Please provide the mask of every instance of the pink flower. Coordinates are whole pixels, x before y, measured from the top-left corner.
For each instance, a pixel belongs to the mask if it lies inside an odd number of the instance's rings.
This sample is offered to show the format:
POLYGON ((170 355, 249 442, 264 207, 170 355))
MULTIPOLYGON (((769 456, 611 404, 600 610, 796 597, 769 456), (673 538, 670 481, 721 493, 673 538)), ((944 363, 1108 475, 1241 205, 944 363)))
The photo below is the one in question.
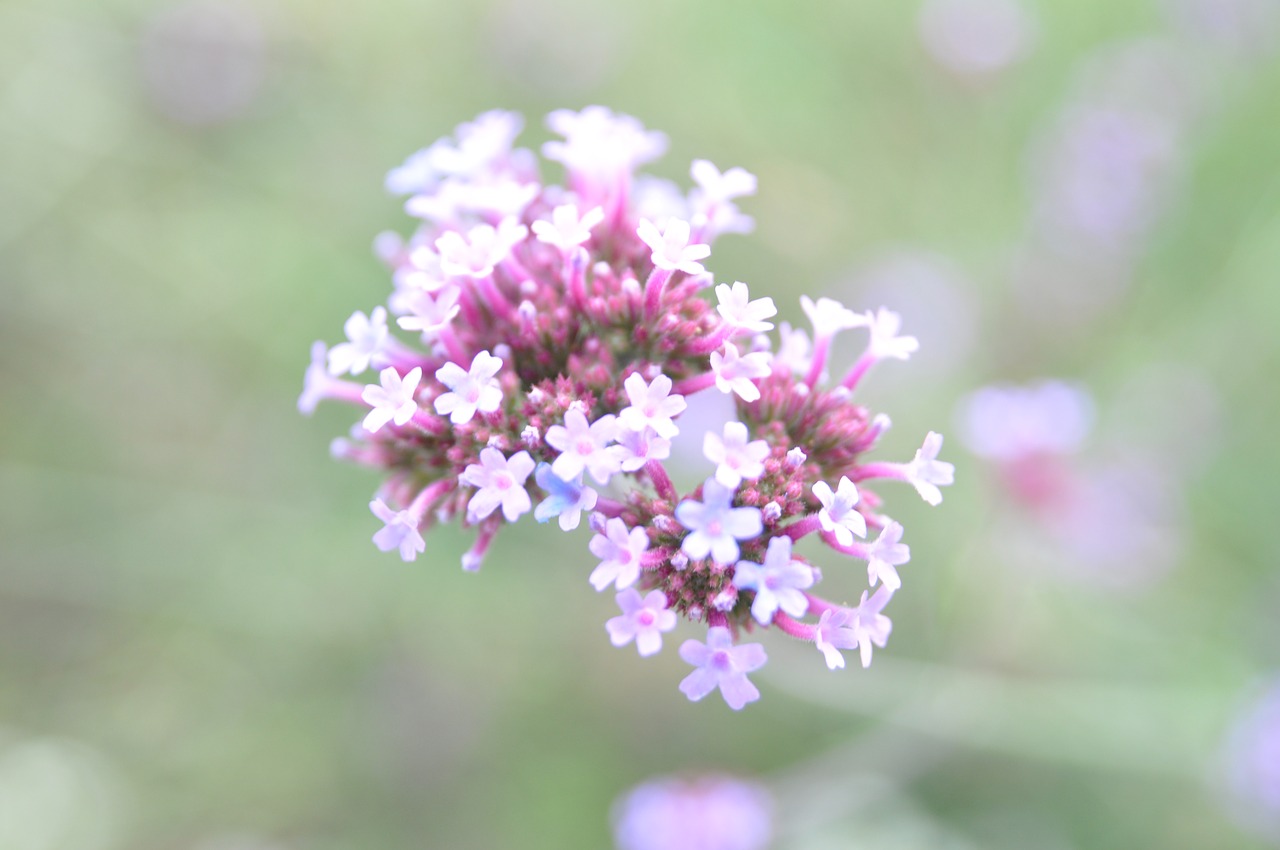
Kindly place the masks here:
POLYGON ((804 616, 808 608, 808 600, 803 592, 814 584, 815 578, 813 568, 792 559, 792 540, 784 535, 770 539, 763 564, 743 560, 736 563, 733 584, 741 590, 755 590, 755 597, 751 609, 752 614, 760 624, 769 625, 778 609, 795 619, 804 616))
POLYGON ((863 668, 869 667, 872 659, 873 646, 885 647, 893 625, 890 619, 881 612, 893 595, 893 591, 883 584, 868 599, 868 593, 864 591, 859 605, 854 609, 832 608, 823 611, 816 630, 815 645, 825 656, 829 669, 844 668, 844 659, 839 649, 859 648, 863 668))
POLYGON ((496 229, 488 224, 475 225, 465 236, 455 231, 447 231, 435 242, 440 258, 441 269, 447 275, 483 278, 492 274, 496 265, 502 262, 510 253, 512 248, 528 235, 528 228, 509 217, 503 220, 496 229))
POLYGON ((620 471, 630 473, 639 470, 652 460, 659 461, 669 459, 671 452, 671 441, 659 436, 649 427, 640 431, 620 429, 617 445, 610 447, 620 466, 620 471))
POLYGON ((590 240, 592 229, 604 221, 604 212, 602 207, 597 206, 579 217, 577 205, 567 204, 553 208, 551 221, 538 220, 531 223, 532 230, 538 240, 556 247, 563 253, 567 253, 590 240))
POLYGON ((564 425, 551 426, 547 431, 545 438, 547 445, 559 450, 560 454, 552 464, 553 474, 566 481, 580 476, 585 468, 599 484, 607 484, 610 478, 619 470, 620 462, 615 452, 608 451, 607 447, 614 440, 616 416, 610 414, 600 417, 595 423, 589 423, 584 413, 575 406, 565 413, 564 425))
POLYGON ((892 358, 906 360, 918 349, 919 344, 915 337, 897 335, 901 325, 901 315, 882 307, 874 315, 868 314, 869 318, 870 341, 868 351, 871 356, 877 360, 892 358))
POLYGON ((387 552, 398 549, 403 560, 407 562, 415 560, 417 555, 425 551, 425 542, 419 530, 421 518, 408 509, 399 511, 392 510, 380 499, 375 499, 368 505, 375 516, 385 524, 383 528, 374 534, 373 541, 380 551, 387 552))
POLYGON ((450 390, 436 398, 434 404, 436 412, 441 415, 449 415, 452 422, 456 425, 468 423, 477 412, 490 413, 496 411, 502 404, 502 392, 496 377, 504 362, 487 351, 481 351, 475 355, 468 371, 453 362, 447 363, 435 372, 435 378, 450 390))
POLYGON ((856 485, 846 476, 842 477, 835 492, 826 482, 820 481, 813 485, 812 490, 823 506, 818 513, 818 518, 824 531, 833 533, 841 545, 848 546, 853 544, 855 534, 860 537, 866 537, 866 520, 855 508, 860 498, 856 485))
POLYGON ((854 312, 835 300, 823 297, 818 299, 816 303, 807 296, 801 295, 800 300, 802 308, 814 327, 814 337, 829 339, 839 332, 867 325, 869 320, 867 315, 854 312))
POLYGON ((745 424, 736 421, 725 423, 722 437, 714 432, 706 432, 704 439, 703 450, 706 458, 717 465, 715 477, 719 483, 731 489, 736 489, 743 480, 755 480, 763 474, 765 469, 763 462, 770 454, 769 443, 764 440, 749 441, 749 431, 745 424))
POLYGON ((680 690, 692 701, 698 701, 719 687, 722 696, 731 709, 740 710, 747 704, 760 698, 759 690, 747 679, 747 674, 759 669, 766 663, 767 657, 762 645, 754 643, 734 646, 729 630, 723 627, 713 627, 708 630, 706 643, 691 639, 684 642, 679 652, 682 659, 697 668, 680 683, 680 690))
POLYGON ((640 655, 647 657, 660 651, 662 643, 662 633, 670 631, 676 627, 676 613, 668 609, 666 595, 660 590, 651 591, 643 597, 634 588, 628 588, 617 594, 616 600, 623 614, 607 620, 606 627, 614 647, 621 647, 634 640, 640 655))
POLYGON ((450 324, 460 311, 459 303, 461 291, 458 286, 448 284, 435 292, 419 291, 406 298, 403 303, 411 315, 399 317, 397 324, 404 330, 417 331, 426 336, 434 336, 450 324))
POLYGON ((527 451, 520 451, 507 459, 498 448, 486 447, 479 453, 480 464, 470 464, 459 477, 461 483, 478 488, 469 501, 467 507, 468 514, 472 521, 478 521, 487 517, 500 507, 507 522, 513 522, 532 508, 531 499, 524 486, 529 474, 535 469, 535 463, 527 451))
POLYGON ((334 346, 328 353, 328 367, 331 375, 340 375, 346 373, 357 375, 368 369, 370 365, 385 349, 390 339, 387 324, 387 309, 381 306, 374 308, 368 316, 359 311, 353 312, 343 327, 348 341, 334 346))
POLYGON ((402 378, 394 367, 386 367, 380 374, 380 385, 369 385, 364 388, 361 398, 372 407, 362 423, 370 433, 375 433, 392 420, 398 426, 406 425, 418 410, 415 397, 422 375, 421 367, 416 367, 402 378))
POLYGON ((632 790, 614 806, 614 835, 618 850, 765 850, 771 842, 773 802, 768 791, 758 784, 722 776, 702 776, 694 778, 670 778, 646 782, 632 790))
POLYGON ((710 365, 715 377, 715 384, 720 391, 726 393, 735 393, 746 402, 754 402, 760 398, 760 390, 752 381, 768 376, 771 372, 769 352, 753 352, 741 357, 737 348, 732 342, 725 342, 723 352, 713 352, 710 356, 710 365))
POLYGON ((659 437, 670 439, 676 436, 679 430, 672 419, 688 407, 683 396, 670 394, 674 383, 665 375, 659 374, 647 385, 640 373, 631 373, 624 382, 624 388, 631 404, 618 413, 619 426, 638 433, 650 427, 659 437))
POLYGON ((910 558, 909 547, 900 543, 903 533, 903 527, 897 522, 890 520, 885 524, 876 540, 868 547, 868 577, 870 585, 874 587, 879 579, 892 592, 900 588, 901 582, 896 567, 908 562, 910 558))
POLYGON ((601 591, 612 582, 621 591, 638 581, 643 556, 649 545, 648 535, 643 528, 628 529, 620 518, 611 518, 605 524, 604 533, 595 535, 589 543, 590 551, 603 561, 589 575, 589 581, 597 591, 601 591))
POLYGON ((652 222, 642 218, 636 232, 652 251, 651 260, 656 268, 671 271, 681 271, 687 274, 699 274, 705 271, 704 266, 698 261, 709 256, 711 252, 710 247, 704 244, 690 244, 690 225, 686 220, 670 219, 661 233, 652 222))
POLYGON ((704 483, 702 503, 687 498, 676 507, 675 516, 690 532, 683 540, 681 549, 691 559, 701 559, 711 555, 717 563, 731 564, 737 561, 740 549, 737 541, 755 538, 762 532, 763 527, 760 509, 752 507, 732 507, 733 491, 712 479, 704 483))
POLYGON ((590 106, 577 113, 567 110, 556 110, 549 115, 546 123, 551 130, 565 137, 565 141, 550 141, 543 145, 543 154, 549 159, 563 163, 571 174, 594 185, 615 183, 627 179, 635 168, 662 155, 668 146, 665 134, 645 130, 642 124, 633 117, 614 113, 603 106, 590 106))
POLYGON ((757 178, 743 168, 735 167, 721 173, 717 167, 708 160, 699 159, 693 161, 690 171, 692 177, 699 189, 699 199, 704 205, 709 206, 736 198, 755 194, 757 190, 757 178))
POLYGON ((718 284, 715 289, 718 302, 717 310, 724 320, 739 330, 750 333, 764 333, 774 328, 773 322, 764 321, 778 313, 772 297, 750 300, 747 284, 739 281, 730 286, 726 284, 718 284))
POLYGON ((925 438, 922 448, 917 451, 912 461, 904 466, 904 474, 907 481, 912 484, 920 495, 928 504, 936 506, 942 502, 942 496, 938 486, 946 486, 954 483, 954 464, 936 460, 943 442, 943 435, 930 431, 925 438))

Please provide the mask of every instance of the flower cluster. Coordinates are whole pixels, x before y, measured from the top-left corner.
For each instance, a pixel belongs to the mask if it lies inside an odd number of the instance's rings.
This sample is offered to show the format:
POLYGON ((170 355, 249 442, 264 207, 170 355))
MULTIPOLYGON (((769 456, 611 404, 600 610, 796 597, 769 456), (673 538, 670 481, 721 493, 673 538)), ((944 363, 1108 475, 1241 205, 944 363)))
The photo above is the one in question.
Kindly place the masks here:
POLYGON ((615 844, 618 850, 763 850, 772 839, 774 799, 761 783, 713 774, 693 777, 663 777, 647 781, 632 789, 615 803, 612 815, 615 844))
POLYGON ((409 238, 384 233, 375 244, 395 284, 386 304, 346 322, 347 340, 331 348, 316 342, 298 407, 308 413, 325 398, 359 406, 364 415, 352 438, 334 441, 335 456, 379 469, 388 477, 370 508, 385 526, 373 536, 376 546, 411 560, 426 548, 422 534, 435 523, 459 520, 477 533, 462 567, 477 570, 498 530, 528 513, 570 531, 588 514, 593 588, 615 590, 621 613, 606 624, 612 643, 655 654, 679 617, 707 626, 705 641, 687 640, 679 655, 695 668, 680 687, 694 701, 718 689, 735 710, 760 696, 747 676, 767 661, 762 645, 737 641, 758 626, 816 643, 831 669, 845 665, 841 650, 857 649, 865 666, 891 629, 882 609, 901 584, 897 568, 909 560, 900 525, 878 511, 881 501, 866 485, 876 479, 906 482, 935 505, 954 468, 938 458, 943 437, 931 431, 911 461, 898 463, 863 460, 890 423, 851 400, 859 381, 881 359, 907 359, 918 345, 891 310, 856 312, 830 299, 800 299, 814 335, 782 323, 776 345, 769 338, 777 310, 771 298, 753 298, 745 282, 715 285, 704 265, 716 236, 751 228, 735 200, 755 191, 756 179, 740 167, 723 171, 701 159, 690 170, 697 187, 686 196, 675 185, 635 173, 665 150, 666 137, 601 107, 551 113, 547 126, 564 139, 545 143, 543 155, 564 165, 567 186, 543 184, 533 153, 512 146, 523 125, 517 114, 489 112, 413 156, 387 176, 388 190, 407 196, 404 209, 422 222, 409 238), (701 438, 707 462, 704 484, 679 493, 666 469, 688 395, 724 392, 735 401, 735 419, 701 438), (867 565, 872 591, 850 608, 815 595, 820 570, 792 548, 809 536, 867 565), (838 335, 864 332, 866 347, 842 380, 827 385, 828 354, 838 335), (391 333, 392 319, 419 344, 413 347, 391 333), (367 386, 344 378, 380 369, 367 386))

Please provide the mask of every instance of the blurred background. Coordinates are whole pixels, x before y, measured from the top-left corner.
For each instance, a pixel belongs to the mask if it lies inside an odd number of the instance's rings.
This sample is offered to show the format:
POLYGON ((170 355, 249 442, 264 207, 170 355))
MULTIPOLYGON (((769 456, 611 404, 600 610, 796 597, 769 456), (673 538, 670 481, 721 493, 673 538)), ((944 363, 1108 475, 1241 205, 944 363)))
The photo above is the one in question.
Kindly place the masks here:
POLYGON ((590 3, 585 0, 341 3, 318 0, 4 0, 0 15, 0 850, 329 850, 339 848, 610 848, 610 804, 651 775, 725 772, 760 782, 775 799, 775 848, 1261 848, 1280 844, 1280 538, 1276 533, 1280 351, 1280 4, 1273 0, 930 0, 926 3, 590 3), (685 623, 653 660, 610 647, 601 624, 616 608, 587 585, 586 529, 569 536, 526 522, 501 537, 479 576, 458 569, 467 538, 455 528, 431 533, 427 557, 409 566, 371 546, 373 473, 329 460, 328 443, 350 426, 351 412, 326 405, 309 421, 294 409, 311 340, 339 341, 344 319, 385 299, 390 282, 369 248, 376 232, 412 226, 381 184, 386 170, 481 110, 522 110, 528 147, 546 140, 546 111, 600 102, 670 134, 671 152, 650 171, 684 183, 695 156, 757 173, 756 233, 720 240, 708 268, 778 301, 783 317, 800 324, 799 293, 830 295, 857 309, 891 305, 923 346, 911 363, 883 363, 864 386, 867 403, 896 422, 880 454, 905 460, 929 428, 945 432, 958 483, 933 510, 906 489, 882 489, 914 552, 891 610, 896 632, 871 669, 829 673, 811 648, 768 634, 762 701, 735 715, 715 698, 693 706, 675 688, 686 668, 673 648, 698 631, 685 623), (1063 407, 1037 406, 1043 379, 1063 379, 1063 407), (982 439, 1025 419, 1011 443, 982 439))

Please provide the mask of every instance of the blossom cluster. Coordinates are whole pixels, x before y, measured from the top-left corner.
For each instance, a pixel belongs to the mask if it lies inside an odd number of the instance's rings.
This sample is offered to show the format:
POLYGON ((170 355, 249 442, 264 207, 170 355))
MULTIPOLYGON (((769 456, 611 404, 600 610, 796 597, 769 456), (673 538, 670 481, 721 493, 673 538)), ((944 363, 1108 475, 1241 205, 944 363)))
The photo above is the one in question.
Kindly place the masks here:
POLYGON ((890 309, 856 312, 828 298, 800 299, 813 333, 779 322, 772 298, 754 298, 745 282, 717 283, 704 265, 718 236, 752 228, 735 201, 757 188, 753 174, 699 160, 690 169, 696 187, 686 195, 672 183, 637 174, 637 169, 665 152, 666 137, 603 107, 551 112, 546 125, 561 138, 542 145, 543 156, 564 166, 566 186, 542 183, 535 154, 514 146, 523 119, 503 110, 485 113, 390 171, 385 184, 420 223, 409 237, 383 233, 374 244, 394 284, 386 304, 349 317, 344 343, 315 343, 298 407, 308 414, 322 400, 345 402, 364 412, 351 437, 333 442, 333 455, 383 471, 387 479, 369 507, 383 526, 373 537, 378 548, 411 560, 427 548, 423 534, 434 524, 458 520, 477 534, 461 565, 476 571, 498 531, 526 514, 572 531, 587 518, 596 565, 587 578, 596 591, 614 590, 620 613, 605 625, 612 642, 651 656, 680 617, 706 627, 705 640, 686 640, 679 655, 695 668, 680 688, 693 701, 717 690, 735 710, 760 696, 747 676, 767 661, 762 644, 739 642, 752 629, 769 626, 817 646, 831 669, 845 666, 841 650, 857 649, 865 667, 892 627, 882 611, 901 584, 898 568, 910 558, 901 525, 880 512, 881 499, 867 487, 875 479, 909 483, 932 505, 953 477, 953 465, 938 459, 943 437, 931 431, 908 462, 864 461, 890 422, 852 401, 858 384, 879 360, 909 358, 918 346, 890 309), (666 469, 689 395, 721 392, 734 400, 735 419, 700 437, 706 460, 704 483, 680 493, 666 469), (792 547, 807 536, 821 540, 833 554, 866 561, 869 586, 855 606, 835 603, 813 593, 822 572, 792 547), (828 382, 829 353, 837 338, 856 330, 866 347, 839 381, 828 382))

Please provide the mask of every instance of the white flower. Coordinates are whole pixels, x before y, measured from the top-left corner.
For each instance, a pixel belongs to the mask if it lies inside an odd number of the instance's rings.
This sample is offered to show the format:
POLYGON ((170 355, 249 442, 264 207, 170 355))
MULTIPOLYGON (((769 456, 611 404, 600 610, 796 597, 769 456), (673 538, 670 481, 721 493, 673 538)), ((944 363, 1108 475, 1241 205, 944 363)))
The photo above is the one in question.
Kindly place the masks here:
POLYGON ((891 598, 893 591, 883 584, 870 598, 865 590, 858 605, 855 609, 831 608, 823 611, 816 629, 815 645, 824 654, 829 669, 844 668, 845 662, 839 649, 859 648, 863 668, 869 667, 872 659, 873 645, 884 648, 892 628, 892 623, 888 617, 880 613, 891 598))
POLYGON ((619 429, 617 445, 610 447, 620 465, 620 470, 624 472, 634 472, 645 466, 651 460, 664 460, 670 457, 672 445, 670 440, 660 437, 650 428, 639 430, 619 429))
POLYGON ((632 373, 624 382, 624 389, 631 403, 618 414, 619 425, 631 431, 641 432, 650 427, 661 438, 669 439, 675 437, 679 430, 672 418, 685 411, 687 405, 683 395, 671 395, 673 384, 667 375, 659 374, 647 385, 640 373, 632 373))
POLYGON ((869 317, 865 314, 860 314, 848 309, 833 299, 822 297, 816 303, 803 294, 800 298, 802 308, 814 326, 814 334, 817 339, 829 339, 840 331, 863 326, 869 324, 869 317))
POLYGON ((752 507, 732 508, 733 491, 711 478, 703 485, 703 502, 686 499, 677 506, 675 516, 690 533, 683 540, 681 550, 689 557, 695 559, 706 558, 709 554, 718 563, 731 564, 736 562, 740 552, 738 541, 756 538, 762 531, 763 527, 760 509, 752 507))
POLYGON ((597 591, 601 591, 612 582, 621 591, 638 581, 643 555, 650 544, 645 528, 633 528, 629 530, 620 518, 611 518, 605 524, 604 533, 595 535, 589 543, 590 552, 603 560, 589 576, 589 581, 597 591))
POLYGON ((637 228, 637 234, 651 249, 651 259, 656 268, 671 271, 682 271, 688 274, 698 274, 705 271, 704 266, 698 261, 709 256, 711 252, 710 247, 704 244, 690 244, 690 223, 675 218, 668 220, 663 231, 659 232, 658 228, 647 219, 642 219, 637 228))
POLYGON ((528 235, 528 228, 520 224, 511 216, 502 220, 497 229, 487 224, 477 225, 469 230, 466 237, 455 231, 447 232, 437 239, 435 245, 440 258, 441 269, 447 275, 483 278, 493 273, 494 268, 508 256, 512 248, 528 235))
POLYGON ((753 333, 763 333, 773 329, 773 322, 764 321, 778 313, 772 298, 767 297, 751 301, 746 283, 738 281, 731 285, 721 284, 715 287, 718 303, 717 310, 724 320, 742 331, 753 333))
POLYGON ((647 131, 635 117, 614 113, 602 106, 590 106, 577 113, 562 109, 549 113, 546 123, 551 130, 565 137, 565 141, 551 141, 544 144, 542 150, 547 159, 562 162, 571 173, 595 184, 613 184, 627 178, 634 169, 662 155, 668 146, 665 135, 656 131, 647 131))
POLYGON ((814 571, 810 566, 792 559, 792 540, 784 535, 770 539, 763 564, 744 560, 737 562, 732 583, 740 589, 755 590, 755 597, 750 612, 761 625, 769 624, 779 609, 793 618, 803 617, 808 609, 808 600, 803 591, 814 584, 814 571))
POLYGON ((747 426, 739 421, 725 423, 722 436, 711 431, 705 433, 703 451, 708 460, 717 465, 715 479, 728 488, 736 489, 743 480, 755 480, 764 473, 764 461, 770 454, 769 444, 764 440, 748 441, 749 435, 747 426))
POLYGON ((855 509, 860 497, 855 484, 846 476, 842 476, 835 492, 826 482, 820 481, 813 485, 812 490, 823 506, 819 511, 818 518, 823 530, 834 534, 841 545, 846 546, 852 545, 855 534, 860 537, 866 537, 866 519, 855 509))
POLYGON ((375 433, 391 421, 402 427, 414 416, 418 408, 415 397, 422 374, 421 368, 417 366, 402 378, 394 367, 386 367, 380 374, 380 385, 366 385, 362 392, 362 399, 372 407, 362 423, 370 433, 375 433))
POLYGON ((793 329, 788 322, 783 321, 779 325, 779 344, 774 359, 774 363, 786 368, 796 375, 805 375, 812 365, 812 345, 808 335, 803 329, 797 328, 793 329))
POLYGON ((409 510, 395 511, 391 509, 380 499, 374 499, 369 506, 373 514, 384 523, 384 527, 374 534, 373 541, 380 551, 387 552, 397 549, 405 562, 416 560, 416 555, 425 551, 425 542, 419 530, 420 518, 409 510))
POLYGON ((586 469, 599 484, 607 484, 612 475, 619 471, 620 461, 616 453, 609 451, 607 447, 613 441, 616 431, 614 414, 603 415, 595 423, 589 423, 584 413, 575 406, 566 412, 563 425, 555 425, 548 428, 545 438, 545 443, 561 452, 551 466, 553 474, 566 481, 574 479, 586 469))
POLYGON ((521 451, 507 459, 499 449, 487 446, 479 454, 480 464, 470 464, 459 477, 461 483, 478 488, 467 504, 468 519, 473 522, 485 519, 500 507, 507 522, 515 522, 520 515, 529 511, 532 506, 530 497, 524 486, 526 480, 535 467, 535 463, 527 451, 521 451))
POLYGON ((872 357, 878 360, 890 358, 905 360, 918 349, 919 343, 915 337, 897 335, 901 325, 901 315, 882 307, 870 318, 869 325, 870 335, 869 352, 872 357))
POLYGON ((701 159, 693 160, 690 171, 692 177, 700 190, 698 200, 707 208, 735 198, 755 194, 757 190, 757 177, 740 167, 734 167, 723 173, 710 161, 701 159))
POLYGON ((569 252, 574 248, 587 242, 591 237, 591 230, 604 220, 604 212, 602 207, 595 207, 579 217, 578 208, 573 204, 559 205, 553 209, 550 221, 538 220, 531 223, 532 230, 539 241, 555 246, 562 252, 569 252))
POLYGON ((417 331, 425 335, 435 335, 448 326, 460 310, 459 301, 461 290, 458 286, 447 284, 436 292, 419 291, 405 298, 403 303, 410 315, 400 317, 397 322, 400 328, 410 331, 417 331))
POLYGON ((367 316, 361 311, 353 312, 344 325, 344 333, 349 341, 334 346, 328 353, 328 367, 330 375, 340 375, 346 373, 357 375, 368 369, 372 361, 384 352, 390 339, 387 324, 387 310, 379 305, 367 316))
POLYGON ((942 495, 938 487, 954 483, 954 464, 936 460, 943 442, 943 435, 931 431, 927 434, 921 449, 917 451, 912 461, 904 466, 904 475, 928 504, 937 506, 942 500, 942 495))
POLYGON ((615 647, 621 647, 634 640, 640 655, 647 658, 661 650, 663 632, 673 631, 677 623, 676 613, 668 609, 666 595, 662 590, 654 590, 642 597, 634 588, 627 588, 616 595, 616 600, 623 613, 607 621, 606 628, 615 647))
POLYGON ((489 413, 497 410, 502 402, 502 391, 495 376, 504 363, 501 359, 493 356, 487 351, 481 351, 475 355, 468 371, 453 362, 447 363, 435 372, 435 378, 451 391, 436 397, 434 404, 436 412, 441 415, 448 415, 455 425, 468 423, 478 412, 489 413))
POLYGON ((754 402, 760 398, 760 392, 752 380, 767 377, 771 373, 770 361, 771 357, 768 352, 753 352, 741 357, 734 343, 726 342, 724 346, 724 352, 713 352, 710 356, 710 365, 715 377, 715 383, 718 389, 725 393, 735 393, 746 402, 754 402))
POLYGON ((889 590, 897 590, 902 585, 896 567, 908 562, 910 558, 910 548, 900 543, 903 533, 903 527, 897 522, 891 520, 886 523, 878 537, 867 549, 869 583, 873 588, 879 579, 889 590))

